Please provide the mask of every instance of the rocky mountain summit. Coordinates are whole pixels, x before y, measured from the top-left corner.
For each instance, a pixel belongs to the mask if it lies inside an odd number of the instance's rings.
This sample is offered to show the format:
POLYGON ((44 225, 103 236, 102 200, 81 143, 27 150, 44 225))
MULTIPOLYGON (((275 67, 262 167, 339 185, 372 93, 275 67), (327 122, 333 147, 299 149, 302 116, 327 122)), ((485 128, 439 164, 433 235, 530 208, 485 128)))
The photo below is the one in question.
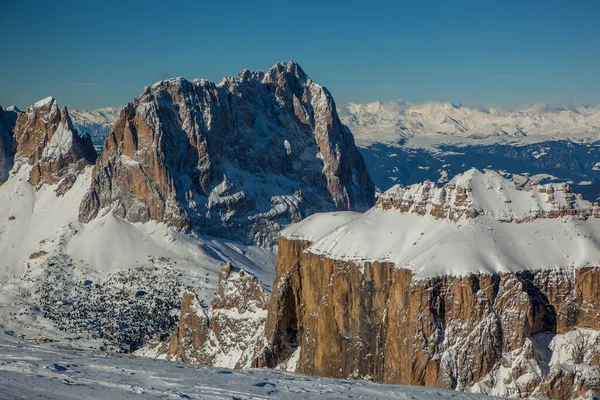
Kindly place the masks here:
POLYGON ((91 189, 81 204, 80 219, 85 222, 111 210, 117 215, 131 222, 159 221, 178 228, 190 228, 208 235, 249 240, 269 245, 276 243, 277 232, 285 225, 317 211, 336 210, 367 210, 373 203, 374 187, 349 130, 340 122, 333 99, 328 91, 311 80, 296 63, 278 63, 267 72, 243 71, 235 78, 225 78, 217 84, 204 80, 172 79, 156 83, 123 109, 106 141, 95 170, 91 189))
POLYGON ((32 167, 28 181, 33 185, 39 185, 43 183, 54 184, 66 178, 63 192, 73 184, 77 173, 82 171, 85 167, 94 163, 97 156, 89 134, 79 135, 74 128, 67 109, 59 110, 56 100, 51 96, 36 103, 18 116, 14 129, 14 139, 16 143, 15 160, 28 162, 32 167))

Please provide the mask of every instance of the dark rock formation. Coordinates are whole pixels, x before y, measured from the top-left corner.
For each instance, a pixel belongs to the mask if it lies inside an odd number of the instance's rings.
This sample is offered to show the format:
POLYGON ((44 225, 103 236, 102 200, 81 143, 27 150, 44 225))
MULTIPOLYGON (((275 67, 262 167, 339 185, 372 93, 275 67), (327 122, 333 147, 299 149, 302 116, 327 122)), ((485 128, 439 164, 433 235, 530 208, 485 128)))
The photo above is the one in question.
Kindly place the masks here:
POLYGON ((0 107, 0 184, 6 181, 9 172, 13 165, 15 146, 13 138, 14 138, 14 129, 19 111, 14 107, 6 109, 0 107))

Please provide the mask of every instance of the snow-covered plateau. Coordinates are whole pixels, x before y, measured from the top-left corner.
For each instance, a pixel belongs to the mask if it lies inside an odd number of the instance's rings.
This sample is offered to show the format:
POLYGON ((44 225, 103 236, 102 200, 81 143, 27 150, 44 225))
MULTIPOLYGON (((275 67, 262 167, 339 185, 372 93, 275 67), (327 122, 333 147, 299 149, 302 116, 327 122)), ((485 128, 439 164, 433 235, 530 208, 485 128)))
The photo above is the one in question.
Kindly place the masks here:
POLYGON ((416 277, 461 276, 476 273, 505 273, 525 270, 596 266, 600 265, 600 218, 587 216, 600 216, 600 208, 571 193, 569 188, 559 184, 536 185, 520 189, 515 184, 494 171, 480 171, 473 169, 457 176, 441 188, 430 182, 405 187, 395 186, 379 196, 378 206, 363 214, 347 212, 316 214, 283 230, 281 234, 288 239, 309 241, 313 243, 306 251, 333 259, 358 263, 371 262, 390 262, 400 268, 412 269, 416 277))
POLYGON ((502 396, 570 399, 585 395, 594 399, 600 389, 600 369, 597 362, 600 319, 600 206, 574 193, 567 184, 519 184, 494 171, 472 169, 440 185, 429 181, 405 187, 398 185, 379 195, 376 206, 364 213, 337 212, 312 215, 282 231, 266 331, 273 342, 267 353, 267 366, 294 364, 294 371, 340 378, 368 377, 374 381, 443 387, 502 396))

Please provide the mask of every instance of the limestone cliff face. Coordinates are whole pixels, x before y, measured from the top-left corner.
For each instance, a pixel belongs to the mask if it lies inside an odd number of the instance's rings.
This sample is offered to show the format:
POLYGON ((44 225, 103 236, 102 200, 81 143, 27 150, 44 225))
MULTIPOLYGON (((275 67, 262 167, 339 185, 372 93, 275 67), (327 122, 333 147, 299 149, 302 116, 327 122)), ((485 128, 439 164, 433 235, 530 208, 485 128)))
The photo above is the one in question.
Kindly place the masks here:
POLYGON ((198 302, 195 294, 186 291, 182 298, 180 321, 175 331, 166 342, 161 342, 156 338, 137 351, 135 355, 208 366, 235 368, 248 368, 253 366, 256 356, 265 348, 264 325, 267 313, 266 308, 268 296, 253 276, 242 271, 235 271, 230 263, 224 267, 220 275, 217 295, 206 309, 198 302))
POLYGON ((278 231, 284 226, 316 211, 333 210, 368 209, 373 203, 374 187, 350 132, 339 120, 333 99, 328 91, 311 80, 296 63, 278 64, 266 72, 243 71, 235 78, 226 78, 217 84, 204 80, 170 79, 146 88, 141 95, 123 109, 106 141, 102 155, 96 166, 92 187, 81 205, 80 219, 86 223, 101 212, 112 210, 115 214, 132 222, 155 220, 180 228, 190 228, 213 235, 247 239, 264 244, 275 244, 278 231))
POLYGON ((312 216, 282 231, 274 281, 265 328, 269 348, 258 358, 257 365, 273 367, 292 363, 297 372, 340 378, 366 378, 381 382, 433 386, 505 396, 544 396, 564 400, 600 391, 600 349, 596 344, 600 335, 600 224, 596 205, 582 200, 565 187, 518 188, 494 172, 468 171, 441 188, 428 184, 394 188, 382 195, 376 207, 366 213, 333 213, 312 216))
POLYGON ((0 184, 6 181, 9 172, 13 165, 15 147, 13 138, 14 136, 14 128, 19 112, 16 108, 7 108, 7 109, 0 107, 0 184))
POLYGON ((14 130, 14 139, 16 143, 15 158, 28 162, 32 167, 29 178, 29 182, 34 185, 45 183, 51 184, 62 183, 57 194, 64 193, 72 184, 76 173, 82 171, 85 167, 94 163, 97 156, 89 135, 80 136, 74 128, 66 108, 59 110, 56 100, 50 97, 37 103, 18 116, 14 130))
POLYGON ((379 382, 434 386, 503 395, 522 396, 535 395, 567 400, 600 389, 600 350, 592 344, 584 344, 584 340, 595 344, 600 328, 600 268, 573 268, 504 274, 474 274, 463 277, 445 276, 427 279, 415 279, 412 272, 389 263, 368 262, 363 265, 334 260, 305 251, 311 245, 308 241, 291 240, 281 237, 274 290, 270 300, 266 331, 270 348, 259 360, 260 365, 273 367, 295 355, 297 372, 340 378, 369 378, 379 382), (563 349, 577 348, 580 353, 569 367, 552 360, 552 337, 561 337, 563 349), (579 332, 580 340, 567 335, 579 332))

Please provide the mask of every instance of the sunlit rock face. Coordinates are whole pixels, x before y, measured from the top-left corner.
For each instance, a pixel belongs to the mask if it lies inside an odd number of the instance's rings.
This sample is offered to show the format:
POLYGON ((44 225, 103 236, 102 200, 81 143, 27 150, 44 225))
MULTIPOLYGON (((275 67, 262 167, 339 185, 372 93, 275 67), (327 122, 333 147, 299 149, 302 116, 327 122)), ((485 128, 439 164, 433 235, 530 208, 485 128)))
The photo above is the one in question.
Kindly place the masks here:
POLYGON ((32 165, 29 179, 30 183, 37 186, 43 183, 54 184, 64 181, 60 192, 64 193, 75 180, 75 176, 87 166, 91 165, 95 162, 97 155, 89 135, 85 134, 81 136, 74 128, 67 109, 60 110, 55 98, 49 97, 39 101, 18 116, 14 130, 14 138, 16 145, 15 160, 24 161, 32 165))
POLYGON ((264 327, 267 311, 268 295, 253 276, 243 271, 235 271, 230 263, 224 267, 219 276, 218 293, 209 306, 204 307, 198 300, 195 294, 191 292, 183 293, 179 324, 168 340, 161 342, 156 338, 137 351, 135 355, 186 363, 229 368, 249 368, 255 365, 256 356, 261 353, 266 346, 264 327))
POLYGON ((600 337, 600 223, 597 206, 585 201, 562 185, 519 188, 492 172, 469 171, 441 187, 428 183, 390 189, 380 197, 377 205, 365 214, 343 212, 311 216, 281 233, 276 272, 265 330, 269 348, 257 358, 260 366, 292 365, 297 372, 340 378, 372 379, 381 382, 433 386, 505 396, 538 396, 562 399, 591 396, 600 389, 600 355, 597 344, 600 337))
POLYGON ((338 210, 367 210, 374 202, 374 187, 349 130, 340 122, 332 95, 308 77, 296 63, 276 64, 268 72, 242 71, 236 78, 225 78, 217 84, 204 80, 170 79, 145 88, 142 94, 122 110, 106 141, 95 171, 93 184, 81 207, 80 218, 84 223, 109 210, 130 222, 160 221, 179 228, 192 229, 204 234, 248 240, 269 245, 276 245, 277 233, 282 227, 317 211, 338 210))

